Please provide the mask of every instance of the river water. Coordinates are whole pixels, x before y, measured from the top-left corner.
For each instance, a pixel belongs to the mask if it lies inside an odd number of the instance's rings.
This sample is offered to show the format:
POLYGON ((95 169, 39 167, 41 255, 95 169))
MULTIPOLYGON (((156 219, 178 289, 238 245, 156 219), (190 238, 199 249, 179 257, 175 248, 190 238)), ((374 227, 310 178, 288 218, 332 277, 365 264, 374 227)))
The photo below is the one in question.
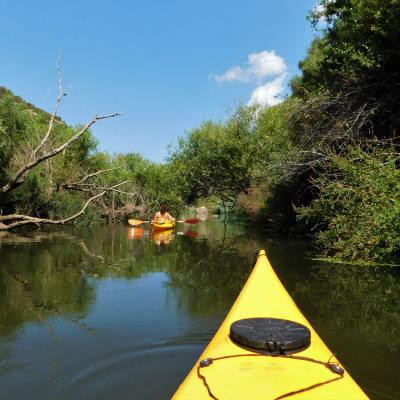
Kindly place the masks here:
POLYGON ((172 395, 213 335, 240 291, 252 268, 254 255, 261 248, 265 249, 276 272, 300 308, 326 343, 372 399, 400 399, 400 274, 398 269, 361 267, 326 264, 311 260, 309 242, 274 238, 258 229, 237 225, 224 225, 212 219, 206 222, 178 227, 177 232, 152 236, 145 225, 140 229, 117 225, 6 234, 0 235, 0 394, 4 399, 167 399, 172 395))

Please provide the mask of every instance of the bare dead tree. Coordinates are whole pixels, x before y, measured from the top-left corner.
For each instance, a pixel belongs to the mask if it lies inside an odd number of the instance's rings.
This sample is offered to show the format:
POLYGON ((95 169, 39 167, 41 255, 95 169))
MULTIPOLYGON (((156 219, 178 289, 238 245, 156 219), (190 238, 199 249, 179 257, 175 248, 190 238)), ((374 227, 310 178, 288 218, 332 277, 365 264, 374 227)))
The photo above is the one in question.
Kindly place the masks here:
MULTIPOLYGON (((44 161, 53 157, 65 150, 75 142, 82 137, 82 135, 88 131, 88 129, 98 121, 103 119, 112 118, 122 114, 116 113, 102 116, 96 115, 90 121, 73 136, 60 146, 52 150, 46 151, 39 155, 37 154, 44 145, 38 145, 36 149, 30 154, 28 162, 21 167, 19 169, 11 178, 7 183, 0 187, 0 193, 6 193, 16 188, 24 182, 29 172, 35 167, 44 161)), ((46 132, 44 143, 48 141, 48 136, 46 132)))
MULTIPOLYGON (((62 99, 66 94, 63 88, 59 64, 57 62, 58 86, 59 90, 46 132, 35 147, 30 151, 28 151, 20 166, 0 188, 0 195, 8 193, 24 183, 28 175, 35 167, 65 151, 74 143, 80 139, 90 128, 99 121, 105 119, 113 118, 122 114, 116 112, 108 115, 96 115, 71 137, 60 145, 54 147, 52 140, 53 133, 59 107, 62 99)), ((30 224, 38 225, 49 224, 55 225, 67 223, 81 216, 86 210, 90 203, 97 201, 107 193, 117 193, 121 195, 130 196, 136 199, 134 210, 140 206, 140 195, 137 190, 132 192, 122 190, 121 187, 133 183, 129 181, 124 181, 109 187, 101 183, 95 183, 91 181, 92 178, 97 177, 104 173, 112 171, 114 169, 106 169, 88 173, 77 182, 63 184, 63 189, 74 190, 78 190, 86 193, 89 197, 80 210, 74 214, 60 219, 41 218, 29 215, 17 214, 0 215, 0 231, 10 230, 17 227, 30 224)))
POLYGON ((128 214, 147 215, 150 210, 150 200, 144 191, 133 181, 126 180, 115 185, 107 187, 99 178, 104 173, 112 171, 118 168, 113 168, 109 169, 101 170, 86 175, 82 179, 77 182, 69 182, 62 185, 62 189, 91 193, 95 191, 101 191, 105 190, 108 194, 97 200, 97 205, 103 216, 110 222, 115 222, 123 220, 128 214), (97 182, 93 182, 91 178, 97 178, 97 182), (124 186, 127 190, 122 190, 120 186, 124 186))
POLYGON ((15 214, 4 215, 0 215, 0 230, 9 230, 23 225, 32 224, 36 225, 47 224, 51 224, 55 225, 64 224, 71 221, 75 219, 84 213, 89 204, 96 199, 102 196, 106 193, 106 190, 96 195, 91 197, 85 204, 80 211, 68 217, 56 220, 52 219, 43 218, 39 218, 25 215, 15 214))

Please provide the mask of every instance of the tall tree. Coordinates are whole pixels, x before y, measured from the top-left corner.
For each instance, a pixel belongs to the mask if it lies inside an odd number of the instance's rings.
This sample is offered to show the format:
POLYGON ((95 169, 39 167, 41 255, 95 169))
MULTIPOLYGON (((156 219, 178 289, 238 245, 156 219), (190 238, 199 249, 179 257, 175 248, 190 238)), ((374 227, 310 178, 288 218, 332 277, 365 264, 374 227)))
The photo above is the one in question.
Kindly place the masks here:
POLYGON ((357 121, 365 120, 361 129, 363 136, 372 134, 382 137, 393 136, 400 126, 400 117, 397 111, 400 105, 398 88, 400 84, 400 75, 399 71, 400 53, 398 49, 400 38, 400 0, 322 0, 319 5, 310 15, 310 19, 315 27, 322 26, 322 35, 314 41, 305 60, 300 62, 301 76, 293 80, 292 85, 294 95, 307 99, 324 91, 332 95, 325 109, 349 118, 359 116, 357 121))

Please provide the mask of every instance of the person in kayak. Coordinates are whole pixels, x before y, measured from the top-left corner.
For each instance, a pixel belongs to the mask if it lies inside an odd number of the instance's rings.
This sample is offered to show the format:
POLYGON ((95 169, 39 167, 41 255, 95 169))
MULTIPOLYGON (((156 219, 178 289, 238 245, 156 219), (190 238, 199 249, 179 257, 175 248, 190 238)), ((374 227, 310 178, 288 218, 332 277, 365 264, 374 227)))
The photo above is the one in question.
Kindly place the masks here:
POLYGON ((168 213, 166 204, 161 202, 159 211, 155 214, 151 222, 153 223, 160 224, 167 223, 165 222, 175 223, 175 218, 174 218, 168 213))

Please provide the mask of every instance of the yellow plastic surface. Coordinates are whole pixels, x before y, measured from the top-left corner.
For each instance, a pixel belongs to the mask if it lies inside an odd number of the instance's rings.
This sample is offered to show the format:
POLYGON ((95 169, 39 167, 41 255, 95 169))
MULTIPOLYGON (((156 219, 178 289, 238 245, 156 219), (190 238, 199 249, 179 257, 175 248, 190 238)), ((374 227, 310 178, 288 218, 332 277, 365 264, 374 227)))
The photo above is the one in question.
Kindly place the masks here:
POLYGON ((166 222, 162 224, 154 223, 152 222, 151 224, 153 229, 156 230, 162 230, 173 229, 175 227, 175 223, 167 222, 166 222))
MULTIPOLYGON (((298 322, 308 327, 311 332, 311 345, 305 350, 294 354, 327 362, 333 354, 322 341, 298 308, 274 272, 263 249, 259 254, 258 260, 244 287, 223 323, 195 365, 174 395, 172 399, 210 399, 207 389, 197 374, 197 368, 199 361, 209 357, 215 358, 228 355, 252 353, 235 345, 229 338, 230 324, 239 319, 257 317, 280 318, 298 322)), ((236 399, 275 399, 281 395, 338 377, 325 366, 310 362, 269 356, 260 357, 243 357, 218 360, 211 365, 200 370, 205 377, 214 396, 219 400, 236 399)), ((289 399, 298 400, 310 399, 315 400, 326 400, 369 399, 345 370, 344 378, 289 397, 289 399)), ((334 356, 330 361, 338 361, 334 356)))

